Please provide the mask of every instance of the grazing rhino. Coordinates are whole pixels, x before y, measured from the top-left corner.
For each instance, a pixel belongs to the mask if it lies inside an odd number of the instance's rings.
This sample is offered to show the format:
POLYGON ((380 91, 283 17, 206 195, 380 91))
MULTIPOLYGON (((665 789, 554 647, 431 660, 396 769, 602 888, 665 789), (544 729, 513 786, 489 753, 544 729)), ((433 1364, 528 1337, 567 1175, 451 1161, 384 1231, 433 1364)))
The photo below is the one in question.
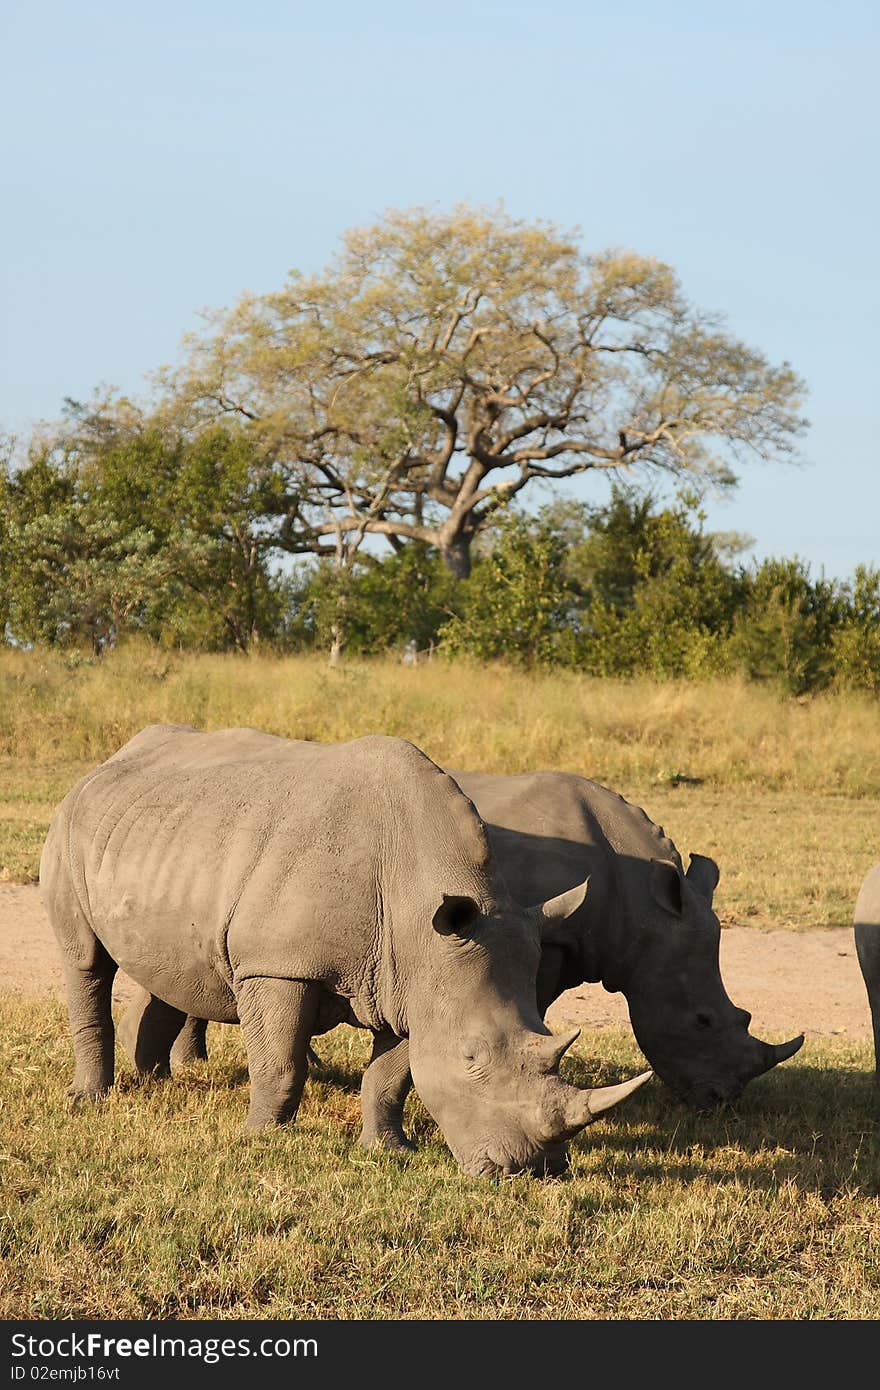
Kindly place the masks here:
POLYGON ((854 912, 854 935, 858 958, 867 991, 872 1020, 875 1054, 875 1063, 878 1080, 880 1080, 880 864, 876 864, 865 876, 858 895, 854 912))
POLYGON ((145 729, 71 789, 52 821, 40 864, 40 887, 62 952, 76 1065, 72 1095, 95 1098, 114 1083, 111 983, 119 966, 154 997, 138 1021, 146 1054, 164 1053, 187 1015, 242 1024, 250 1079, 249 1125, 257 1128, 294 1119, 307 1072, 307 1049, 312 1035, 344 1021, 373 1030, 377 1058, 406 1036, 413 1083, 460 1164, 470 1174, 558 1169, 564 1165, 566 1140, 649 1077, 585 1093, 561 1081, 557 1068, 568 1041, 550 1036, 535 1007, 541 926, 559 921, 580 904, 582 889, 527 910, 510 899, 479 816, 457 784, 411 743, 378 735, 335 746, 282 740, 245 729, 209 733, 163 724, 145 729))
MULTIPOLYGON (((522 904, 559 894, 588 878, 588 891, 580 906, 565 919, 545 927, 537 982, 538 1006, 541 1015, 561 993, 588 980, 625 995, 635 1036, 650 1065, 680 1099, 700 1108, 736 1097, 749 1081, 795 1053, 803 1043, 803 1035, 779 1045, 764 1043, 749 1034, 750 1014, 734 1006, 724 989, 719 966, 720 926, 711 906, 719 870, 712 859, 693 854, 686 874, 675 845, 644 812, 605 787, 574 774, 553 771, 509 776, 455 771, 451 774, 482 815, 494 854, 513 897, 522 904)), ((410 1083, 406 1040, 376 1056, 363 1079, 364 1143, 378 1139, 395 1146, 405 1142, 401 1115, 410 1083)), ((190 1018, 175 1047, 174 1062, 182 1064, 204 1054, 204 1024, 190 1018)))

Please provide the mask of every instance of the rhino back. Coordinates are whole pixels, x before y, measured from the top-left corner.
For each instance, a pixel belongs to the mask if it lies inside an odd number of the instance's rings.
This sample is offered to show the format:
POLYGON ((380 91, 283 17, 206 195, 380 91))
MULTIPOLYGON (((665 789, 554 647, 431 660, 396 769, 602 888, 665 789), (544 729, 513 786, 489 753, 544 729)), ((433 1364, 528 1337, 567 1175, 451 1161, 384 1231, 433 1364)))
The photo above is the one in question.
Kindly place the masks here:
POLYGON ((647 877, 651 859, 662 858, 682 865, 676 846, 642 809, 600 784, 573 773, 548 771, 512 775, 456 772, 452 774, 486 821, 490 841, 513 897, 524 904, 538 903, 590 878, 586 900, 572 920, 580 936, 582 980, 613 979, 633 952, 635 941, 634 927, 642 918, 649 893, 647 877))
POLYGON ((550 771, 512 775, 460 772, 451 773, 487 823, 493 843, 504 846, 504 870, 510 884, 536 895, 531 901, 563 891, 592 872, 600 872, 619 860, 645 860, 665 857, 680 865, 680 857, 674 844, 643 810, 604 786, 576 774, 550 771))
MULTIPOLYGON (((407 937, 420 921, 427 930, 440 891, 473 891, 481 842, 478 817, 452 781, 418 750, 403 740, 372 737, 334 746, 279 739, 248 729, 206 734, 179 726, 154 726, 138 735, 68 794, 53 825, 43 893, 56 901, 61 879, 99 939, 126 973, 161 997, 190 1013, 223 1020, 235 1018, 232 979, 259 975, 320 980, 332 991, 353 999, 378 972, 412 969, 419 950, 407 937), (396 929, 394 946, 382 939, 396 929)), ((372 983, 366 1010, 378 1008, 372 983)))

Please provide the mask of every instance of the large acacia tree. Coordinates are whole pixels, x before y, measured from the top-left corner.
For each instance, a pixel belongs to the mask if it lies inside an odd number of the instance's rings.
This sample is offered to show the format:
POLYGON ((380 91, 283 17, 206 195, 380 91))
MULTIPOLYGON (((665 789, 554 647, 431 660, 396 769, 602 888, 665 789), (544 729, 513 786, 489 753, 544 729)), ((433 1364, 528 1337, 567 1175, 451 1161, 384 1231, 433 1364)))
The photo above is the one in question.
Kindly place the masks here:
POLYGON ((624 251, 590 254, 552 225, 516 221, 504 213, 459 207, 450 212, 391 211, 374 226, 348 232, 336 259, 318 276, 293 275, 278 293, 245 297, 231 310, 213 315, 204 334, 189 340, 181 368, 164 379, 166 408, 195 428, 219 417, 239 420, 260 442, 261 465, 276 476, 277 513, 265 541, 286 550, 335 555, 342 564, 367 533, 384 535, 394 547, 415 539, 438 547, 454 574, 468 575, 471 543, 500 505, 538 480, 562 480, 593 469, 620 470, 629 478, 650 468, 730 484, 744 455, 764 460, 790 456, 805 425, 800 414, 801 381, 787 363, 775 366, 726 331, 721 320, 689 305, 670 266, 624 251))

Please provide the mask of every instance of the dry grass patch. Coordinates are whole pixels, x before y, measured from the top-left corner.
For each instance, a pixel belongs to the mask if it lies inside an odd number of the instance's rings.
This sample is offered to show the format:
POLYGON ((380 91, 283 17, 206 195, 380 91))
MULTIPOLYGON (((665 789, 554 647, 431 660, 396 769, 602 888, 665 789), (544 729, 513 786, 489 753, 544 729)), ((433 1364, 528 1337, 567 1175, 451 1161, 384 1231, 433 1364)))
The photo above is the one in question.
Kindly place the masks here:
POLYGON ((377 731, 407 737, 445 767, 513 772, 541 767, 575 770, 623 793, 664 825, 684 854, 690 850, 715 855, 723 870, 718 902, 724 920, 742 925, 849 926, 855 894, 864 872, 877 859, 880 816, 880 704, 866 696, 827 696, 808 701, 783 699, 763 688, 734 681, 702 684, 602 681, 567 672, 528 674, 500 667, 436 662, 410 668, 392 660, 353 663, 331 672, 323 658, 177 654, 133 643, 99 661, 49 652, 0 651, 0 880, 33 880, 52 809, 76 780, 149 722, 189 723, 206 729, 245 724, 290 737, 337 741, 377 731))
MULTIPOLYGON (((574 1146, 571 1175, 560 1181, 480 1181, 463 1176, 417 1100, 409 1115, 422 1149, 408 1161, 357 1149, 359 1081, 367 1050, 364 1035, 342 1027, 321 1042, 329 1073, 309 1083, 296 1127, 257 1136, 243 1130, 247 1081, 238 1029, 211 1027, 212 1062, 172 1081, 138 1086, 124 1073, 114 1095, 94 1109, 68 1113, 65 1097, 71 1055, 62 1011, 56 1001, 5 1001, 0 1039, 4 1110, 0 1313, 3 1317, 664 1318, 875 1318, 880 1315, 880 1141, 869 1048, 840 1043, 812 1047, 750 1086, 736 1109, 705 1117, 686 1112, 654 1081, 610 1120, 594 1125, 574 1146)), ((574 1080, 605 1083, 637 1069, 641 1060, 629 1034, 601 1033, 581 1043, 568 1072, 574 1080)))
POLYGON ((714 904, 724 925, 796 928, 850 927, 858 889, 868 868, 880 858, 880 797, 851 798, 812 791, 776 791, 760 788, 658 787, 619 789, 646 809, 655 821, 662 823, 682 853, 706 853, 717 859, 722 873, 714 904))
POLYGON ((29 759, 16 759, 0 757, 0 882, 27 882, 36 878, 41 850, 54 809, 72 785, 94 765, 90 762, 62 762, 52 765, 38 764, 29 759))

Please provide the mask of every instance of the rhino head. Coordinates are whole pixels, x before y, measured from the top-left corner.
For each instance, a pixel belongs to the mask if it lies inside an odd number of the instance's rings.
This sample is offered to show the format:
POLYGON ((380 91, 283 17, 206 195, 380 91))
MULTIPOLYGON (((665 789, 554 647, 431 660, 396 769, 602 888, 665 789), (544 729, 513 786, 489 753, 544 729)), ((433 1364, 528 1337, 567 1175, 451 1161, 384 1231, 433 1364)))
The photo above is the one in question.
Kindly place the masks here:
POLYGON ((425 986, 409 1009, 409 1059, 414 1086, 465 1172, 477 1176, 522 1172, 553 1173, 564 1169, 567 1140, 649 1080, 650 1070, 621 1085, 581 1091, 559 1077, 559 1061, 578 1035, 578 1029, 562 1038, 550 1034, 538 1013, 534 989, 543 928, 572 914, 583 900, 586 885, 539 906, 524 909, 511 902, 485 907, 469 896, 446 896, 433 916, 434 960, 423 976, 425 986))
POLYGON ((779 1045, 763 1042, 749 1034, 750 1014, 732 1004, 723 985, 719 964, 720 925, 711 904, 720 873, 713 859, 692 854, 686 875, 675 862, 655 858, 645 865, 647 891, 638 895, 647 905, 639 925, 639 946, 623 986, 637 1043, 659 1076, 680 1099, 701 1108, 736 1098, 749 1081, 795 1054, 803 1044, 803 1034, 779 1045))

